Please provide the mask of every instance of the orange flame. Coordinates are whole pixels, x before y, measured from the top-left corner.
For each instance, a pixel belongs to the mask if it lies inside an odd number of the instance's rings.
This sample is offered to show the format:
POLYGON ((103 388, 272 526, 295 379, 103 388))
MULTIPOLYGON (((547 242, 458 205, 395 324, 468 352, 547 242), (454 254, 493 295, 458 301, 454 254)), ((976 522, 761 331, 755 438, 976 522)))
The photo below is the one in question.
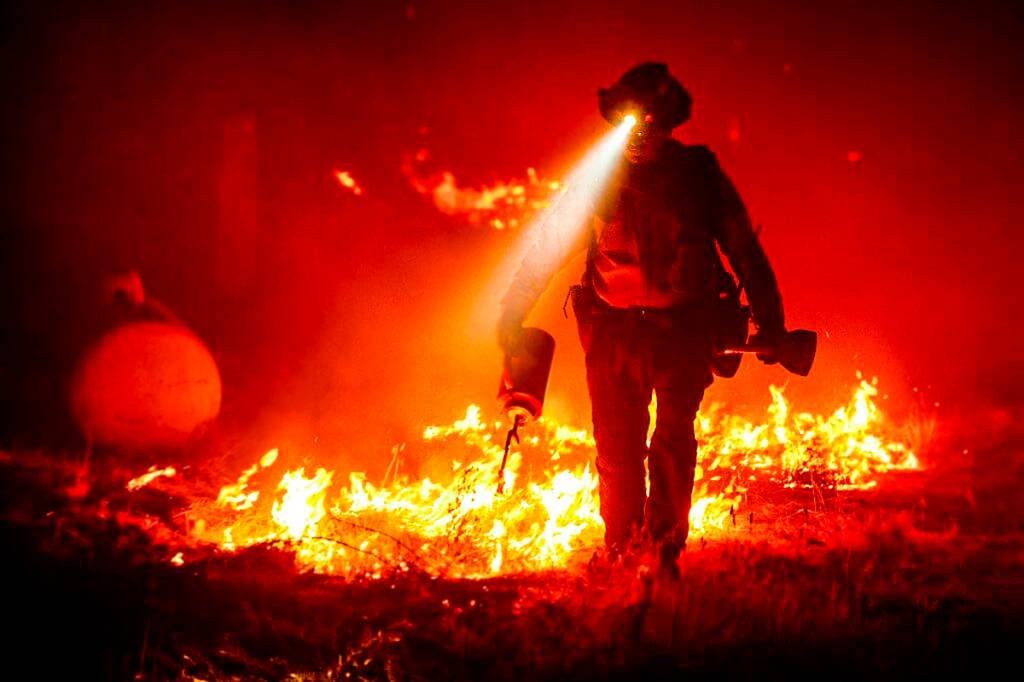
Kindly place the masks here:
POLYGON ((324 501, 333 473, 321 468, 317 470, 313 478, 307 479, 304 474, 304 468, 286 472, 277 489, 286 491, 282 500, 274 502, 271 513, 274 521, 285 529, 287 536, 294 540, 300 540, 305 537, 314 537, 319 523, 325 514, 324 501))
POLYGON ((461 216, 473 224, 485 223, 496 229, 516 228, 527 223, 541 211, 549 206, 553 200, 564 188, 561 181, 541 178, 534 168, 527 168, 527 178, 515 178, 476 188, 459 185, 454 174, 446 170, 430 174, 423 172, 423 166, 430 158, 429 150, 422 148, 415 155, 405 158, 401 168, 415 191, 430 196, 435 206, 440 212, 450 216, 461 216))
POLYGON ((176 470, 172 465, 159 470, 155 465, 150 467, 146 473, 132 479, 126 484, 126 489, 133 492, 147 486, 155 480, 161 477, 172 477, 176 475, 176 470))
MULTIPOLYGON (((531 426, 532 432, 509 458, 503 496, 497 493, 497 474, 502 454, 504 422, 484 422, 479 406, 471 405, 463 418, 450 425, 427 427, 420 445, 450 462, 451 481, 399 479, 377 487, 362 473, 349 474, 347 484, 331 489, 335 473, 320 467, 310 479, 302 468, 283 473, 269 511, 256 491, 247 491, 251 477, 273 465, 278 455, 274 449, 219 493, 216 506, 228 509, 228 519, 212 514, 210 505, 197 502, 192 511, 206 522, 194 526, 195 538, 229 549, 272 542, 293 550, 299 568, 332 574, 379 576, 388 568, 402 570, 413 568, 456 577, 477 577, 566 567, 599 543, 603 532, 597 497, 597 477, 590 466, 595 450, 591 434, 544 418, 531 426)), ((884 420, 875 401, 877 384, 861 380, 848 403, 827 416, 793 411, 780 388, 772 387, 767 419, 759 423, 723 413, 715 404, 699 415, 695 426, 700 444, 690 520, 693 535, 729 533, 730 521, 745 502, 749 484, 760 480, 791 488, 827 485, 834 489, 869 488, 887 471, 919 468, 917 456, 903 443, 887 438, 884 420)))
POLYGON ((222 487, 217 498, 217 504, 228 506, 238 511, 243 511, 253 507, 259 497, 259 491, 248 491, 248 485, 249 479, 262 469, 272 466, 278 457, 279 452, 276 448, 265 453, 261 459, 244 472, 235 483, 222 487))

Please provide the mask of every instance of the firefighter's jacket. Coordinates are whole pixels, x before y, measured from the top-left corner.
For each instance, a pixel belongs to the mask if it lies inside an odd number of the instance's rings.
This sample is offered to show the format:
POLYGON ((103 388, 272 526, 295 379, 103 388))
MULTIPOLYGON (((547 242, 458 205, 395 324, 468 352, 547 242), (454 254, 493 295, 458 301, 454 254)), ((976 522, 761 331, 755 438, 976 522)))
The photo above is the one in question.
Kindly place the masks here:
POLYGON ((592 205, 577 206, 585 192, 567 192, 550 210, 502 302, 505 315, 523 320, 557 271, 579 250, 589 249, 584 280, 604 303, 613 307, 673 308, 716 298, 736 285, 719 256, 720 249, 745 288, 753 317, 758 329, 778 330, 784 328, 784 314, 776 279, 741 199, 712 152, 704 146, 688 146, 670 138, 653 161, 645 164, 618 163, 606 188, 592 205), (579 229, 579 214, 589 216, 589 229, 579 229))

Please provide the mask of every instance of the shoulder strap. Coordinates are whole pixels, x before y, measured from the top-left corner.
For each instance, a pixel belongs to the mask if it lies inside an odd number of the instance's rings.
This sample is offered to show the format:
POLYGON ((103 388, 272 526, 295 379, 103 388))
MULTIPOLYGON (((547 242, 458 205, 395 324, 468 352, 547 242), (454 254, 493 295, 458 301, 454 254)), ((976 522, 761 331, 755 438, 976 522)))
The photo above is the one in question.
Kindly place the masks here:
POLYGON ((591 216, 591 224, 589 227, 590 236, 588 246, 584 272, 581 278, 581 284, 585 286, 592 286, 594 277, 594 265, 598 252, 598 248, 597 231, 594 227, 593 222, 594 218, 591 216))

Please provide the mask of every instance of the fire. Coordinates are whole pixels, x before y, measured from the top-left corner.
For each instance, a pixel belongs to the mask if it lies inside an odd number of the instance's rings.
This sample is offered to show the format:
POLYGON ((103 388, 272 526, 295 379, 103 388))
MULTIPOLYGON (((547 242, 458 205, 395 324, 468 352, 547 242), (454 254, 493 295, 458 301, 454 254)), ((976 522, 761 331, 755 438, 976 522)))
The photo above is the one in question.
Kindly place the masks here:
POLYGON ((350 172, 346 171, 335 170, 334 175, 340 186, 352 192, 354 195, 359 196, 363 194, 363 189, 357 182, 350 172))
POLYGON ((218 504, 229 506, 238 511, 243 511, 252 507, 259 498, 259 491, 248 491, 248 485, 249 479, 262 469, 272 466, 278 457, 278 450, 275 448, 264 454, 262 458, 243 473, 234 484, 228 485, 221 488, 217 500, 218 504))
POLYGON ((147 486, 155 480, 162 477, 172 477, 176 475, 176 470, 172 465, 159 470, 155 465, 150 467, 146 473, 130 480, 126 485, 127 490, 131 491, 135 491, 147 486))
POLYGON ((284 528, 288 536, 294 540, 315 536, 318 525, 326 513, 324 506, 325 499, 333 474, 322 468, 318 469, 313 478, 307 479, 304 474, 304 468, 286 472, 277 489, 285 491, 282 500, 273 502, 272 517, 275 522, 284 528))
MULTIPOLYGON (((304 468, 285 471, 269 499, 248 488, 255 477, 266 478, 279 455, 272 449, 219 494, 215 502, 197 500, 190 513, 204 521, 193 525, 193 538, 229 550, 270 542, 291 550, 300 569, 343 575, 381 576, 386 570, 421 570, 431 574, 473 578, 567 567, 586 558, 601 541, 604 529, 598 512, 597 475, 593 470, 594 444, 591 434, 544 418, 530 426, 522 444, 510 455, 503 494, 498 493, 497 478, 507 423, 484 421, 480 407, 471 404, 464 417, 447 426, 428 426, 419 445, 430 456, 450 463, 450 480, 400 478, 377 486, 361 473, 350 473, 345 484, 334 486, 335 472, 320 467, 308 478, 304 468)), ((695 426, 700 444, 690 522, 692 536, 728 533, 747 502, 746 493, 756 482, 772 483, 776 488, 827 487, 836 490, 873 487, 885 472, 921 466, 914 452, 900 441, 887 438, 888 429, 876 402, 877 383, 860 380, 849 402, 828 416, 794 411, 781 389, 772 386, 767 418, 757 423, 725 413, 715 404, 700 413, 695 426)), ((261 483, 261 490, 274 490, 270 480, 261 483)), ((396 458, 412 449, 395 448, 396 458)))
POLYGON ((446 215, 463 217, 472 224, 485 223, 496 229, 513 229, 527 224, 541 211, 551 205, 552 200, 564 189, 562 181, 541 178, 533 167, 527 169, 526 178, 515 178, 476 188, 461 186, 452 172, 446 170, 427 174, 423 169, 430 158, 429 150, 422 148, 414 155, 407 157, 402 165, 402 170, 415 190, 422 194, 430 196, 436 208, 446 215))

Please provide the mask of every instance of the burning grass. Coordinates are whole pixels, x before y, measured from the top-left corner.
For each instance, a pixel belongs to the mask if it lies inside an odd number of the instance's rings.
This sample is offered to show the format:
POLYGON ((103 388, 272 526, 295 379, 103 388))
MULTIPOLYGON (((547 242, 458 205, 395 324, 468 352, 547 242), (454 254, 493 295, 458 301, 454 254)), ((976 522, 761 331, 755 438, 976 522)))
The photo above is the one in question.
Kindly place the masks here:
MULTIPOLYGON (((277 450, 271 450, 215 495, 205 496, 183 488, 181 482, 153 471, 144 475, 156 489, 175 490, 190 499, 187 527, 182 527, 186 561, 192 548, 207 545, 229 550, 271 543, 294 553, 299 569, 338 575, 379 577, 390 570, 412 570, 455 578, 478 578, 574 567, 587 561, 602 539, 603 527, 598 511, 597 477, 592 468, 594 444, 589 432, 544 420, 532 427, 504 470, 503 493, 497 491, 505 423, 485 421, 478 406, 470 406, 464 417, 447 426, 427 427, 418 448, 399 447, 387 481, 375 484, 359 473, 350 473, 345 481, 333 471, 316 465, 286 469, 277 450), (405 459, 433 460, 435 478, 403 475, 405 459)), ((759 490, 809 489, 822 500, 829 492, 870 488, 887 472, 918 469, 920 463, 910 447, 892 436, 876 404, 877 388, 861 379, 848 403, 827 416, 795 412, 780 389, 772 388, 773 401, 763 423, 753 423, 711 406, 696 421, 701 447, 690 523, 695 536, 715 537, 734 532, 740 520, 754 512, 748 497, 759 490)))
POLYGON ((977 673, 981 665, 1007 657, 1007 645, 1021 634, 1022 536, 965 532, 972 512, 953 475, 937 483, 930 473, 897 472, 870 489, 835 491, 819 500, 813 488, 777 489, 774 503, 751 492, 750 503, 759 505, 753 526, 742 517, 730 535, 694 541, 682 558, 680 580, 660 579, 643 547, 625 563, 589 562, 575 570, 554 570, 470 580, 440 577, 413 570, 387 570, 375 581, 299 572, 288 545, 267 544, 229 551, 200 545, 183 567, 167 560, 170 550, 155 528, 174 524, 182 502, 148 489, 130 493, 123 488, 124 475, 94 481, 93 493, 72 503, 59 490, 75 473, 46 453, 20 453, 4 462, 4 541, 15 558, 13 578, 30 607, 14 615, 20 626, 8 665, 24 655, 37 676, 71 669, 83 677, 210 680, 339 679, 506 679, 703 673, 753 675, 768 671, 854 677, 885 671, 894 677, 954 671, 977 673), (51 653, 47 658, 32 657, 24 640, 51 653))
POLYGON ((428 149, 422 147, 414 154, 407 155, 400 168, 414 190, 423 195, 429 196, 437 210, 446 215, 463 217, 470 224, 485 224, 495 229, 515 229, 528 224, 547 207, 566 188, 561 181, 540 177, 534 168, 528 168, 526 178, 515 178, 476 188, 460 185, 453 173, 447 170, 429 172, 427 168, 431 165, 431 155, 428 149))
POLYGON ((344 478, 314 463, 289 469, 287 453, 270 450, 229 483, 207 482, 193 468, 156 466, 135 477, 112 461, 97 462, 88 486, 65 492, 77 479, 77 467, 49 453, 21 453, 1 458, 4 508, 0 528, 14 557, 15 583, 32 606, 17 617, 16 652, 43 644, 66 655, 33 660, 37 674, 70 665, 78 675, 151 679, 509 679, 711 672, 751 675, 764 670, 858 676, 881 670, 897 675, 975 670, 979 661, 997 659, 1021 632, 1019 615, 1024 604, 1021 533, 994 535, 978 526, 962 472, 922 470, 916 456, 878 412, 872 383, 859 383, 850 402, 826 416, 799 415, 777 391, 765 422, 756 425, 709 409, 698 424, 703 440, 699 528, 680 560, 681 578, 659 575, 651 548, 640 547, 623 562, 610 564, 593 553, 599 534, 587 472, 593 448, 588 433, 545 421, 535 426, 513 460, 505 497, 496 495, 502 424, 485 423, 475 409, 452 425, 427 429, 421 444, 398 448, 386 480, 373 485, 359 474, 344 478), (434 481, 411 471, 441 459, 451 473, 434 481))

